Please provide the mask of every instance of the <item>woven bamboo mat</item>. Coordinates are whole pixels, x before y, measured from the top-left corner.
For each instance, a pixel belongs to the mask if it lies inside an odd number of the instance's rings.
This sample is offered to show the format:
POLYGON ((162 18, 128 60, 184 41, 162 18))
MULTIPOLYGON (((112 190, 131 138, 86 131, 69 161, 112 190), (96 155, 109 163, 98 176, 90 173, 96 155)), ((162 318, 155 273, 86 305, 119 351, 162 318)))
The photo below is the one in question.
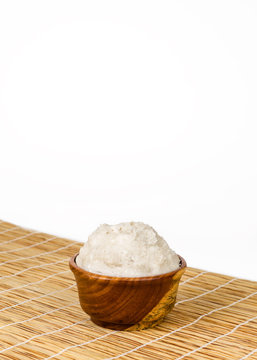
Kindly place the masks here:
POLYGON ((74 278, 68 267, 68 260, 82 245, 76 242, 42 233, 24 229, 0 220, 0 297, 0 359, 24 360, 31 359, 84 359, 150 359, 154 360, 203 359, 257 359, 257 283, 199 270, 188 268, 181 282, 176 306, 161 325, 154 329, 137 332, 121 332, 100 328, 90 322, 88 316, 80 309, 74 278))

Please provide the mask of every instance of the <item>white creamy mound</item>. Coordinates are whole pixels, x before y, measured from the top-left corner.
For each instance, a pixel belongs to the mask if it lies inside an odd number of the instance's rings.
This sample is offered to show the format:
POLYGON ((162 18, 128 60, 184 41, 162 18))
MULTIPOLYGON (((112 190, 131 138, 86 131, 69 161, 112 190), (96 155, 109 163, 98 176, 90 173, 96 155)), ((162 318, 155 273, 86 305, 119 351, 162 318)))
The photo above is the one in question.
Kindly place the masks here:
POLYGON ((141 222, 132 222, 128 223, 122 223, 115 225, 109 225, 105 224, 101 225, 89 236, 88 240, 80 250, 79 254, 76 259, 77 265, 86 270, 93 273, 122 277, 132 277, 151 276, 165 273, 173 271, 179 268, 180 259, 173 250, 169 248, 167 243, 152 227, 141 222))

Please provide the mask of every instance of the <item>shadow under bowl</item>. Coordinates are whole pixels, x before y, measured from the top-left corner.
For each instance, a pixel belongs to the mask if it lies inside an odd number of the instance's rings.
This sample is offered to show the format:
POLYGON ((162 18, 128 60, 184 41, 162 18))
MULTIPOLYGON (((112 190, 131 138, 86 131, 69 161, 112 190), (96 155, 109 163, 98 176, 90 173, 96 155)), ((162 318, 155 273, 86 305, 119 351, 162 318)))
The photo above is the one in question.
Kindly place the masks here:
POLYGON ((107 276, 89 272, 77 266, 76 261, 77 254, 70 259, 69 265, 76 279, 81 308, 89 315, 94 323, 102 327, 119 330, 142 330, 147 328, 151 328, 159 324, 174 306, 178 289, 179 282, 186 268, 186 262, 180 255, 180 267, 176 270, 172 272, 154 276, 140 277, 119 277, 107 276))

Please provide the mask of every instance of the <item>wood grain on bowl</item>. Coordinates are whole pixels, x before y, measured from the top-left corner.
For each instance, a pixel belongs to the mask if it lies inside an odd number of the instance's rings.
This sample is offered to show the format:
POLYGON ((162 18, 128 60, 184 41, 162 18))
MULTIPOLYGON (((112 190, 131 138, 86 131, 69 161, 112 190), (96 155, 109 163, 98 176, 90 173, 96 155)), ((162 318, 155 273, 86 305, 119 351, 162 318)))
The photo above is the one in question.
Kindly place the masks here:
POLYGON ((179 281, 184 272, 186 267, 186 261, 180 256, 181 264, 179 269, 169 273, 148 277, 135 277, 131 278, 125 277, 117 277, 107 276, 91 273, 81 268, 76 265, 76 255, 70 259, 70 267, 76 279, 81 307, 86 313, 90 315, 92 321, 100 326, 119 330, 140 330, 153 327, 160 323, 168 312, 172 309, 175 304, 179 281))

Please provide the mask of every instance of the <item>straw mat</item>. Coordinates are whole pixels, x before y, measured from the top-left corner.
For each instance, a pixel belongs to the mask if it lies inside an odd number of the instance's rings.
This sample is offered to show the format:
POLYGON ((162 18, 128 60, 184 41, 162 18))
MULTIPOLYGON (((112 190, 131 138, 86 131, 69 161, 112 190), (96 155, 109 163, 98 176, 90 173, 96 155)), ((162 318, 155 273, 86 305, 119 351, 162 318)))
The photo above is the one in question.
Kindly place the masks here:
POLYGON ((76 242, 43 233, 25 229, 0 220, 0 273, 1 277, 0 288, 0 360, 54 359, 78 360, 93 359, 105 360, 116 359, 186 360, 193 359, 231 359, 236 360, 257 359, 257 282, 249 281, 195 269, 188 268, 181 281, 176 305, 163 323, 156 328, 139 332, 126 332, 107 330, 94 325, 80 307, 74 278, 68 266, 68 259, 79 250, 81 244, 76 242))

